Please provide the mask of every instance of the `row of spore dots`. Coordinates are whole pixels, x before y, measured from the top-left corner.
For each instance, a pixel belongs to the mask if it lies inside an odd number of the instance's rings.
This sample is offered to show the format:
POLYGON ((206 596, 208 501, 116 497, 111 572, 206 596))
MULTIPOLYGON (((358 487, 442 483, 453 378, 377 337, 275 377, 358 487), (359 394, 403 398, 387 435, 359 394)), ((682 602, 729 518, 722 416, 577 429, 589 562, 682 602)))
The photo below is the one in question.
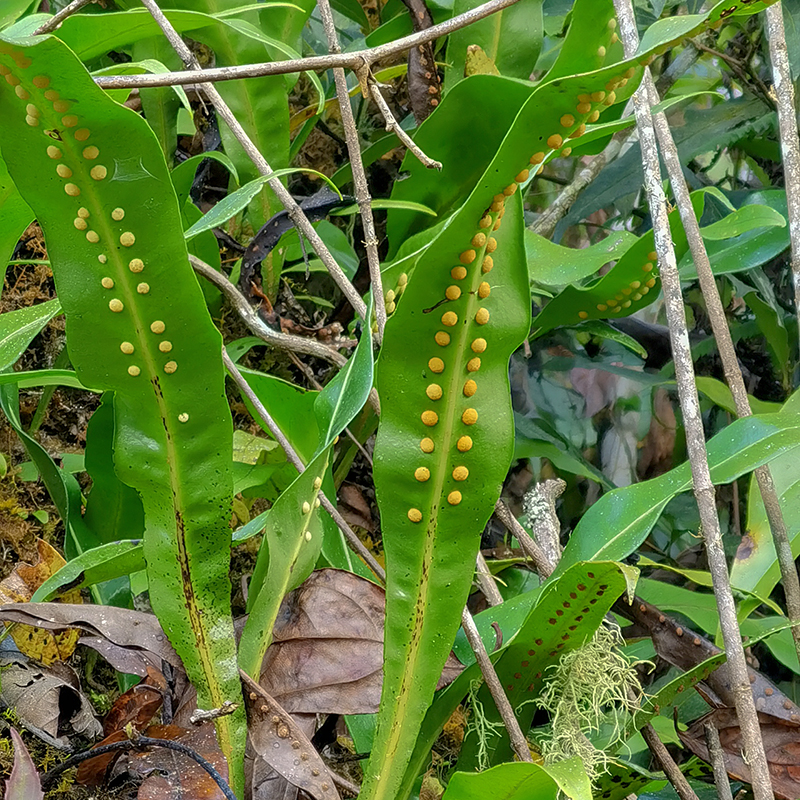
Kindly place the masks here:
MULTIPOLYGON (((601 312, 620 313, 631 306, 632 302, 638 302, 656 285, 657 279, 652 276, 646 279, 646 276, 652 272, 657 261, 657 254, 654 250, 648 254, 647 260, 641 267, 641 271, 645 274, 642 280, 634 280, 624 287, 612 297, 606 299, 596 304, 596 309, 601 312)), ((589 312, 583 310, 578 313, 578 317, 582 320, 589 318, 589 312)))
MULTIPOLYGON (((51 104, 53 113, 60 116, 61 124, 70 131, 74 140, 81 149, 81 155, 86 161, 93 162, 100 156, 100 149, 95 145, 83 145, 91 136, 91 129, 79 126, 80 117, 73 113, 67 114, 74 102, 62 99, 59 92, 51 87, 51 78, 46 75, 37 75, 31 79, 32 86, 41 93, 41 98, 33 97, 9 67, 0 64, 0 74, 14 90, 17 97, 22 101, 34 100, 45 101, 51 104)), ((52 143, 46 146, 46 155, 56 163, 55 174, 64 181, 63 188, 68 196, 76 198, 81 195, 81 188, 70 180, 74 177, 72 169, 62 161, 64 154, 62 148, 52 143)), ((86 241, 92 244, 100 244, 100 235, 90 227, 91 212, 81 205, 77 210, 73 225, 77 231, 84 233, 86 241)), ((42 108, 34 102, 27 102, 25 108, 25 122, 31 127, 40 127, 42 108)), ((0 53, 10 55, 19 69, 27 69, 34 62, 21 51, 2 46, 0 53)), ((90 177, 96 181, 103 181, 108 175, 108 168, 102 164, 94 164, 89 170, 90 177)), ((119 244, 127 248, 134 246, 136 239, 134 232, 123 230, 119 236, 119 244)), ((128 267, 132 273, 139 274, 146 268, 142 259, 135 257, 129 260, 128 267)), ((113 313, 122 313, 125 305, 117 296, 108 301, 108 309, 113 313)), ((166 331, 166 325, 162 320, 154 320, 150 325, 150 331, 158 337, 166 331)), ((135 347, 129 340, 120 343, 120 351, 126 355, 134 355, 135 347)), ((125 209, 118 207, 111 211, 110 216, 113 221, 120 222, 125 218, 125 209)), ((109 276, 103 276, 99 282, 104 290, 112 290, 116 282, 109 276)), ((178 370, 177 361, 170 360, 163 364, 164 373, 172 374, 178 370)), ((172 351, 173 343, 165 339, 158 343, 158 350, 165 354, 172 351)), ((136 287, 137 294, 148 295, 151 289, 147 282, 141 280, 136 287)), ((142 368, 132 363, 126 370, 131 377, 139 377, 142 368)), ((178 415, 178 420, 184 424, 190 416, 184 412, 178 415)), ((107 254, 101 253, 97 257, 100 264, 107 263, 107 254)))

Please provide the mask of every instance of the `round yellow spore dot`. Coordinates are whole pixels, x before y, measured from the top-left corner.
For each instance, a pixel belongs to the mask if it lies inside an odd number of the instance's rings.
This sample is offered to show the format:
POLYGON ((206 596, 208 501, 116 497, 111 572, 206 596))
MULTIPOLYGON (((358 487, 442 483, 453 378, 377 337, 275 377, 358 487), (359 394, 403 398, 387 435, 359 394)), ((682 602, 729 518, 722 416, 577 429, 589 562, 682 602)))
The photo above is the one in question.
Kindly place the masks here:
POLYGON ((590 113, 586 120, 590 123, 594 123, 598 120, 600 115, 600 111, 599 110, 595 110, 590 113))
POLYGON ((426 426, 431 427, 435 426, 438 422, 438 415, 433 410, 427 410, 421 414, 421 420, 426 426))
POLYGON ((467 408, 462 414, 461 419, 464 424, 468 425, 472 425, 476 423, 478 418, 477 411, 473 408, 467 408))
POLYGON ((68 178, 72 176, 73 172, 69 167, 64 164, 57 164, 56 171, 59 176, 63 178, 68 178))
POLYGON ((437 374, 443 373, 444 369, 444 363, 441 358, 436 357, 432 357, 428 362, 428 366, 431 371, 437 374))
POLYGON ((132 246, 135 242, 135 237, 132 232, 126 231, 120 237, 120 242, 123 246, 128 247, 132 246))
POLYGON ((434 338, 437 344, 441 346, 447 346, 450 342, 450 336, 447 332, 443 331, 439 331, 435 334, 434 338))
POLYGON ((447 500, 450 505, 457 505, 461 502, 462 498, 462 493, 456 490, 449 493, 447 497, 447 500))
POLYGON ((314 479, 313 486, 314 490, 318 491, 321 488, 322 484, 322 478, 318 477, 314 479))
POLYGON ((467 271, 465 267, 461 266, 456 266, 451 269, 450 273, 452 278, 456 280, 462 280, 467 276, 467 271))
POLYGON ((93 179, 97 181, 103 180, 107 175, 107 168, 102 165, 97 165, 90 170, 90 174, 93 179))
POLYGON ((616 299, 612 298, 606 301, 608 306, 612 308, 617 305, 617 303, 616 299))
POLYGON ((651 251, 648 255, 648 260, 653 261, 657 261, 658 256, 656 252, 655 251, 651 251))
POLYGON ((573 139, 581 137, 585 133, 586 129, 586 124, 582 123, 570 134, 569 138, 573 139))
POLYGON ((107 261, 107 256, 104 254, 99 254, 98 256, 98 260, 101 264, 105 264, 107 261))
POLYGON ((101 285, 106 289, 110 289, 114 287, 115 284, 113 279, 110 277, 103 277, 101 281, 101 285))
POLYGON ((174 346, 170 341, 166 340, 159 343, 159 350, 164 353, 170 352, 174 346))
POLYGON ((541 164, 544 160, 545 156, 545 152, 537 152, 532 155, 530 159, 530 163, 536 165, 541 164))
POLYGON ((641 268, 643 272, 648 272, 652 271, 653 267, 653 263, 648 261, 641 268))
POLYGON ((61 100, 56 100, 53 104, 53 108, 55 112, 60 113, 64 113, 69 109, 71 104, 67 101, 61 100))
POLYGON ((138 258, 133 258, 129 263, 129 270, 134 273, 139 273, 144 270, 144 265, 142 260, 138 258))
POLYGON ((463 436, 458 439, 457 444, 457 449, 461 452, 467 452, 472 448, 473 444, 471 437, 467 436, 463 436))
POLYGON ((446 298, 451 301, 454 301, 460 298, 461 294, 461 290, 457 285, 452 285, 446 288, 445 294, 446 298))
POLYGON ((302 505, 301 509, 303 514, 309 514, 311 510, 311 506, 307 501, 302 504, 302 505))
POLYGON ((155 320, 150 326, 151 331, 156 334, 162 334, 165 330, 165 323, 160 320, 155 320))
POLYGON ((420 449, 425 453, 430 453, 434 451, 435 445, 432 439, 425 437, 420 442, 420 449))
POLYGON ((597 304, 596 309, 602 312, 606 311, 608 307, 604 304, 597 304))
POLYGON ((617 20, 614 18, 612 18, 608 21, 607 26, 609 30, 613 30, 615 29, 617 25, 617 20))
POLYGON ((605 47, 604 46, 600 46, 597 50, 597 54, 600 58, 604 58, 606 55, 607 51, 605 47))
POLYGON ((46 150, 48 156, 52 159, 60 159, 63 154, 61 150, 57 147, 49 145, 46 150))
POLYGON ((479 285, 478 290, 478 296, 483 299, 489 296, 491 292, 491 288, 489 284, 484 281, 479 285))
POLYGON ((72 183, 67 183, 64 187, 65 192, 70 196, 75 197, 80 195, 80 190, 78 186, 72 183))
POLYGON ((479 248, 483 247, 486 241, 487 236, 483 233, 478 233, 472 238, 471 243, 474 247, 479 248))
POLYGON ((79 208, 77 212, 77 216, 84 219, 88 219, 90 217, 90 213, 88 209, 82 207, 80 208, 79 208))
POLYGON ((507 185, 503 191, 504 195, 508 197, 512 196, 516 191, 518 187, 516 183, 507 185))
POLYGON ((407 513, 408 519, 413 523, 417 523, 421 522, 422 518, 422 514, 420 510, 415 508, 411 508, 407 513))
POLYGON ((573 115, 569 114, 564 114, 560 119, 561 126, 567 128, 571 127, 575 123, 575 119, 573 115))
POLYGON ((642 294, 637 292, 636 294, 632 295, 632 299, 633 301, 637 301, 641 300, 642 296, 642 294))
POLYGON ((643 295, 647 295, 645 294, 649 293, 650 289, 649 287, 645 285, 646 286, 641 287, 640 292, 643 295))
MULTIPOLYGON (((30 96, 29 92, 19 85, 15 86, 15 93, 19 99, 24 100, 29 100, 30 96)), ((37 122, 38 125, 38 119, 37 122)))
POLYGON ((426 394, 430 400, 438 400, 442 397, 443 393, 442 387, 438 384, 432 383, 426 389, 426 394))
POLYGON ((516 183, 522 183, 526 181, 530 175, 530 171, 527 169, 523 169, 515 178, 516 183))
POLYGON ((579 311, 578 314, 579 318, 583 320, 587 319, 589 315, 586 311, 579 311))
POLYGON ((75 127, 78 123, 78 117, 75 115, 65 115, 62 119, 62 124, 66 127, 70 128, 71 127, 75 127))
POLYGON ((76 217, 73 222, 74 226, 77 230, 87 230, 88 224, 84 218, 76 217))
POLYGON ((174 361, 168 361, 164 366, 164 371, 169 374, 173 373, 177 370, 178 364, 174 361))
POLYGON ((609 107, 616 102, 616 96, 614 91, 610 91, 603 102, 605 106, 609 107))
POLYGON ((414 475, 415 479, 420 482, 424 482, 430 479, 430 470, 425 467, 420 467, 415 470, 414 475))
POLYGON ((481 325, 485 324, 489 321, 490 315, 488 310, 484 308, 479 308, 475 316, 475 322, 481 325))
POLYGON ((396 294, 395 291, 390 289, 385 293, 384 298, 387 305, 394 302, 396 298, 396 294))
POLYGON ((179 422, 184 423, 188 422, 189 418, 189 414, 184 412, 184 413, 179 414, 178 417, 179 422))
POLYGON ((464 466, 457 466, 452 473, 452 477, 457 481, 463 481, 467 479, 469 475, 469 470, 464 466))
POLYGON ((463 389, 464 396, 469 397, 473 396, 477 390, 477 385, 475 381, 471 379, 465 382, 463 389))
POLYGON ((40 111, 36 105, 32 104, 26 104, 26 111, 27 115, 34 117, 40 116, 40 111))
POLYGON ((43 75, 38 75, 40 76, 35 76, 32 80, 33 85, 40 89, 46 89, 50 82, 50 77, 43 75))
POLYGON ((123 219, 125 215, 124 209, 120 208, 115 208, 111 213, 112 220, 119 221, 123 219))
POLYGON ((133 353, 135 348, 133 344, 129 342, 125 341, 120 344, 120 349, 123 354, 129 355, 133 353))
POLYGON ((145 294, 149 293, 150 289, 149 283, 142 282, 137 285, 137 292, 140 294, 145 294))
POLYGON ((601 102, 605 99, 606 95, 605 91, 601 91, 593 92, 590 97, 593 102, 597 103, 601 102))
POLYGON ((479 226, 485 229, 491 226, 492 221, 490 216, 486 215, 480 221, 479 226))
POLYGON ((587 114, 591 112, 592 108, 591 103, 579 103, 576 107, 577 112, 581 114, 587 114))
POLYGON ((488 273, 492 270, 494 265, 491 256, 486 256, 483 261, 482 266, 482 270, 483 274, 488 273))
POLYGON ((652 288, 654 287, 656 283, 656 279, 655 278, 651 278, 646 282, 646 286, 652 288))
POLYGON ((495 200, 490 207, 490 212, 497 213, 504 209, 504 202, 495 200))
POLYGON ((74 136, 75 140, 80 141, 84 141, 88 139, 90 135, 90 130, 85 128, 75 130, 74 136))
POLYGON ((119 299, 115 298, 109 302, 109 307, 112 312, 118 313, 122 311, 124 307, 122 302, 119 299))
POLYGON ((83 149, 82 154, 84 158, 88 160, 92 160, 96 159, 99 155, 99 150, 96 146, 92 145, 87 147, 83 149))
POLYGON ((58 91, 50 89, 44 92, 44 98, 52 102, 58 99, 60 95, 58 91))
POLYGON ((497 246, 497 242, 495 238, 491 237, 487 240, 486 249, 486 253, 492 253, 496 250, 497 246))
POLYGON ((480 369, 481 365, 481 358, 476 357, 469 360, 467 364, 467 370, 470 372, 476 372, 480 369))
POLYGON ((452 310, 444 313, 441 319, 442 324, 448 327, 452 327, 457 324, 458 318, 456 314, 452 310))
POLYGON ((141 371, 139 367, 135 365, 130 365, 127 370, 129 374, 130 375, 134 377, 138 376, 139 375, 141 371))
POLYGON ((624 302, 621 307, 623 308, 627 308, 631 306, 631 302, 632 301, 628 300, 624 302))
POLYGON ((11 69, 5 65, 1 64, 0 65, 0 75, 5 76, 11 73, 11 69))
POLYGON ((476 338, 471 344, 471 348, 473 352, 478 353, 484 353, 487 347, 487 343, 485 339, 481 338, 476 338))
POLYGON ((7 83, 12 86, 17 86, 21 83, 20 79, 16 76, 12 74, 5 75, 5 78, 7 83))
POLYGON ((566 147, 562 149, 561 153, 561 157, 565 158, 570 156, 572 151, 572 148, 568 147, 566 147))
POLYGON ((552 150, 558 149, 562 146, 563 142, 563 137, 558 134, 552 134, 547 140, 548 147, 552 150))
POLYGON ((100 239, 99 235, 96 231, 92 230, 88 230, 85 235, 88 242, 93 243, 98 243, 100 239))
POLYGON ((632 281, 630 284, 631 289, 637 289, 640 287, 641 283, 638 281, 632 281))
POLYGON ((476 256, 475 250, 470 249, 465 251, 460 254, 459 259, 463 265, 467 265, 471 264, 475 260, 476 256))

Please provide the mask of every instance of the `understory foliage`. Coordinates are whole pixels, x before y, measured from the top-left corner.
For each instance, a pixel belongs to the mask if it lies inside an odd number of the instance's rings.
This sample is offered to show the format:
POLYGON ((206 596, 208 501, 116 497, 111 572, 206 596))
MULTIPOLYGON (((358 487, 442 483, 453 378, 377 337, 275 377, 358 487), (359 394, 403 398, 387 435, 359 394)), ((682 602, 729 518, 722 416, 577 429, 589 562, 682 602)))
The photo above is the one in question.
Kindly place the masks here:
MULTIPOLYGON (((638 49, 624 47, 613 0, 523 0, 409 50, 402 38, 473 10, 476 0, 172 0, 166 17, 220 97, 174 73, 190 68, 152 14, 135 0, 91 3, 52 26, 65 1, 6 0, 0 9, 0 702, 8 709, 9 736, 0 731, 9 800, 42 797, 41 777, 64 758, 48 746, 65 736, 75 751, 102 742, 130 750, 68 764, 43 783, 51 797, 287 797, 298 790, 316 800, 356 791, 361 800, 673 796, 645 741, 660 736, 694 785, 707 752, 703 724, 719 728, 731 779, 749 781, 703 543, 669 338, 690 342, 717 508, 742 635, 753 649, 751 680, 776 797, 800 798, 794 699, 800 672, 767 513, 752 471, 767 463, 785 518, 790 545, 800 551, 799 360, 788 201, 763 0, 638 0, 638 49), (667 183, 668 233, 643 189, 642 153, 629 102, 650 69, 692 194, 683 209, 667 183), (754 415, 737 420, 682 218, 695 214, 754 415), (689 329, 667 316, 660 281, 674 250, 689 329), (302 62, 337 49, 365 52, 338 92, 330 62, 302 62)), ((786 47, 791 81, 800 75, 800 12, 785 3, 786 47)))

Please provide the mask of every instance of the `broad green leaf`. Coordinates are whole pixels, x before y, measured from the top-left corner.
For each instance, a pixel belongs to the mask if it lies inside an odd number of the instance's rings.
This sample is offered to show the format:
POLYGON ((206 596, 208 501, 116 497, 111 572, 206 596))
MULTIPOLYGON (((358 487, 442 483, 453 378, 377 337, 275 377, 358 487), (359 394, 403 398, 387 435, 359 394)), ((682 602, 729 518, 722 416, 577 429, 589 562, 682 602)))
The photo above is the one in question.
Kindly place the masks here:
MULTIPOLYGON (((695 380, 698 390, 716 405, 732 414, 736 414, 736 407, 730 390, 727 385, 717 379, 706 376, 697 376, 695 380)), ((772 402, 759 400, 751 395, 747 395, 753 414, 762 414, 777 413, 780 409, 780 404, 772 402)))
MULTIPOLYGON (((370 204, 373 210, 400 209, 418 212, 435 217, 437 216, 436 212, 422 204, 411 201, 397 201, 389 199, 373 199, 370 204)), ((358 213, 359 211, 358 205, 355 204, 336 209, 331 212, 331 216, 343 216, 354 215, 358 213)))
POLYGON ((16 384, 20 389, 50 386, 63 386, 86 390, 87 388, 78 378, 75 372, 71 370, 55 369, 38 370, 0 373, 0 385, 16 384))
MULTIPOLYGON (((690 466, 687 462, 660 477, 609 492, 594 503, 584 515, 571 535, 557 570, 558 574, 577 561, 624 558, 636 549, 647 536, 668 502, 678 494, 691 488, 690 466)), ((726 484, 800 445, 800 415, 787 413, 748 417, 736 421, 708 441, 708 459, 714 484, 726 484)), ((738 579, 737 585, 747 586, 748 582, 738 579)), ((764 596, 769 593, 758 589, 757 594, 764 596)))
POLYGON ((485 800, 488 796, 494 800, 555 800, 562 795, 574 800, 590 800, 592 796, 591 786, 585 769, 579 758, 575 757, 549 766, 527 763, 506 763, 480 773, 455 772, 448 785, 442 800, 485 800))
POLYGON ((8 261, 11 257, 18 241, 28 226, 34 220, 34 213, 24 201, 8 173, 4 160, 0 156, 0 280, 4 279, 8 261))
POLYGON ((701 228, 702 237, 707 240, 726 240, 755 229, 786 226, 786 218, 776 210, 766 205, 751 204, 743 206, 722 219, 710 225, 701 228))
POLYGON ((61 305, 57 298, 37 305, 0 314, 0 370, 6 370, 16 362, 36 335, 42 330, 49 321, 61 311, 61 305))
POLYGON ((239 645, 239 661, 241 668, 256 680, 259 676, 264 655, 272 639, 272 631, 281 604, 285 595, 304 581, 314 568, 322 546, 322 532, 318 509, 320 491, 330 455, 330 448, 325 448, 281 495, 270 511, 257 561, 250 581, 247 608, 248 616, 239 645))
MULTIPOLYGON (((180 233, 180 214, 161 150, 145 120, 107 97, 68 48, 55 37, 38 37, 31 43, 0 41, 0 62, 9 72, 0 88, 0 112, 5 120, 0 142, 12 179, 36 213, 45 235, 58 294, 67 319, 67 346, 78 376, 88 385, 115 393, 114 465, 120 479, 139 492, 145 509, 146 531, 144 543, 152 605, 186 667, 203 707, 215 707, 240 695, 229 590, 231 475, 231 418, 224 391, 220 335, 209 318, 180 233), (42 141, 42 132, 50 130, 58 135, 42 141)), ((233 784, 240 787, 245 728, 242 705, 236 713, 216 721, 220 744, 230 764, 233 784)))

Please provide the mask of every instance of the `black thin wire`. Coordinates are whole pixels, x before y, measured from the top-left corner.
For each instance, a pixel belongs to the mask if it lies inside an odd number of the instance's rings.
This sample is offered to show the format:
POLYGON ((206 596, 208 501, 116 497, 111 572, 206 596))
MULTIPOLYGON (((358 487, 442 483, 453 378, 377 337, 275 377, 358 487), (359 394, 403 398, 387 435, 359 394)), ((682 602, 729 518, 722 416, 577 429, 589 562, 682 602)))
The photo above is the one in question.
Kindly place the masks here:
POLYGON ((143 736, 136 736, 136 738, 108 744, 74 755, 41 776, 41 781, 43 788, 47 788, 60 774, 84 761, 94 757, 118 750, 132 750, 150 747, 160 747, 179 752, 193 759, 217 784, 227 800, 238 800, 226 781, 213 765, 188 746, 174 741, 143 736))

